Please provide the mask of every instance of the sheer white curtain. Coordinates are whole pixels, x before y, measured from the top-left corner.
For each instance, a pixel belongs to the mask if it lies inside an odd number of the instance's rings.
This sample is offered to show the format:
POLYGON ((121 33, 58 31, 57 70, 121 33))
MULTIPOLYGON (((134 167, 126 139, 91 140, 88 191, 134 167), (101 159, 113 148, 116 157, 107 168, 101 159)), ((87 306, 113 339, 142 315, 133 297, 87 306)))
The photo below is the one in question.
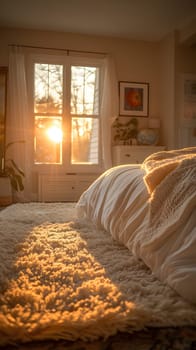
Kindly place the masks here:
POLYGON ((22 202, 29 201, 29 176, 28 145, 30 138, 29 139, 28 122, 28 113, 27 92, 26 83, 25 64, 24 55, 20 47, 11 47, 9 54, 8 81, 8 111, 6 127, 6 143, 13 142, 15 143, 9 148, 9 155, 24 172, 25 174, 24 187, 24 191, 14 193, 14 200, 22 202), (16 142, 18 141, 25 141, 22 143, 16 142))
POLYGON ((111 128, 113 122, 117 116, 118 110, 118 86, 117 79, 113 57, 109 56, 104 59, 104 77, 102 94, 101 105, 101 119, 102 141, 102 152, 103 156, 104 168, 107 169, 112 166, 112 151, 111 128))
MULTIPOLYGON (((7 126, 6 129, 7 133, 6 138, 7 143, 11 142, 24 141, 24 143, 15 143, 9 150, 10 155, 21 169, 23 169, 25 174, 25 179, 24 184, 25 188, 23 192, 15 193, 15 200, 22 202, 30 201, 32 195, 31 166, 31 156, 28 151, 31 150, 31 141, 33 136, 29 124, 28 104, 25 67, 25 58, 22 49, 18 47, 11 47, 9 54, 9 86, 7 126)), ((102 143, 102 151, 104 167, 106 170, 112 166, 111 145, 111 131, 112 123, 117 116, 118 96, 118 87, 114 63, 111 56, 104 58, 104 75, 101 102, 101 121, 102 143)))

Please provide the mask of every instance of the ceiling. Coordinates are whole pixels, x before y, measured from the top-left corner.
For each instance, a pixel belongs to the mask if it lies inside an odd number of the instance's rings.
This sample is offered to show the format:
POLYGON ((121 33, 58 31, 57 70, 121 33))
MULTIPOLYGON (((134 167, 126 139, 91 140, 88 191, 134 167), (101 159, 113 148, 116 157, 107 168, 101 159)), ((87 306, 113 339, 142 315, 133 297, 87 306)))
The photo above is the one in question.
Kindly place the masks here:
POLYGON ((196 0, 0 0, 0 27, 21 28, 67 32, 85 34, 117 37, 151 41, 159 41, 166 35, 175 30, 181 30, 196 18, 196 0))

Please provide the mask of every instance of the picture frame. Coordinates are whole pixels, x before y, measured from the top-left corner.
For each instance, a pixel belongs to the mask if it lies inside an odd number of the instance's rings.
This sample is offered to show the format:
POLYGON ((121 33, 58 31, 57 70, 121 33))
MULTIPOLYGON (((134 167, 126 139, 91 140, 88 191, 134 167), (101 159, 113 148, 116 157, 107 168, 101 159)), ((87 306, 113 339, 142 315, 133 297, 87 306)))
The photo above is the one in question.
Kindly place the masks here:
POLYGON ((119 116, 123 116, 148 117, 149 109, 149 83, 120 81, 119 84, 119 116))

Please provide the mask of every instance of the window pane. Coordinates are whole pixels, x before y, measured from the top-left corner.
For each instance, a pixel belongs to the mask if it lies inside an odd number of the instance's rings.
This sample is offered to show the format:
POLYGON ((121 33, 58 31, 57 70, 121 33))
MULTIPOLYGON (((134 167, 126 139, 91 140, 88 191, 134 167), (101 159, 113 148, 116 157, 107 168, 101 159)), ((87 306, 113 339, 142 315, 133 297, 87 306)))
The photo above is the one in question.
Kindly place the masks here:
POLYGON ((37 164, 62 164, 62 117, 51 117, 35 116, 35 127, 34 150, 34 162, 37 164))
POLYGON ((98 133, 99 126, 98 119, 92 118, 72 118, 72 137, 71 160, 71 164, 98 164, 99 155, 98 152, 98 139, 99 131, 98 133))
POLYGON ((34 67, 35 71, 34 97, 34 113, 56 113, 61 114, 62 112, 63 81, 63 65, 41 64, 36 63, 34 67))
POLYGON ((72 66, 71 69, 71 114, 98 115, 99 111, 99 101, 98 97, 99 79, 99 68, 95 67, 72 66))

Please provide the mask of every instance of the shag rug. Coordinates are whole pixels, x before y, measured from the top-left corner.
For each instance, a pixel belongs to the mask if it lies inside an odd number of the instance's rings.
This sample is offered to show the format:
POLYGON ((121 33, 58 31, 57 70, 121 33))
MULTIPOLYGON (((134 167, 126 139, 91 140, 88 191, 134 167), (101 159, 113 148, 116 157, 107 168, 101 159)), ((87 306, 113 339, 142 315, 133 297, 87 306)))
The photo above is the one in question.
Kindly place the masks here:
POLYGON ((13 344, 19 342, 27 342, 38 340, 56 340, 61 339, 69 341, 79 340, 88 341, 96 340, 100 338, 105 339, 119 332, 125 332, 132 333, 149 327, 196 326, 196 306, 190 304, 184 300, 169 287, 159 281, 143 263, 135 258, 127 248, 113 241, 109 233, 95 228, 89 221, 76 219, 75 204, 67 203, 30 203, 28 204, 14 204, 0 212, 0 345, 13 344))

